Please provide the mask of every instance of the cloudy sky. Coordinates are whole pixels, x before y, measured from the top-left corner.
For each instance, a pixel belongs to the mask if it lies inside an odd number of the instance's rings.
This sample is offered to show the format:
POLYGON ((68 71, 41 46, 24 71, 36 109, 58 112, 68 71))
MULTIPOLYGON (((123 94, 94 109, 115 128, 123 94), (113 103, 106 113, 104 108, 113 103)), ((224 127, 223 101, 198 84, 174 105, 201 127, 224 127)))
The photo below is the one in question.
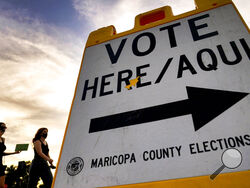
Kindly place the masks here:
MULTIPOLYGON (((171 6, 175 15, 192 10, 195 6, 193 0, 99 0, 0 0, 0 94, 0 122, 5 122, 8 128, 5 134, 7 149, 9 151, 13 151, 16 143, 30 143, 29 150, 18 155, 5 157, 4 162, 9 165, 15 164, 19 161, 24 160, 32 160, 33 156, 31 141, 38 128, 46 126, 49 130, 49 135, 47 140, 50 146, 51 157, 53 158, 56 165, 60 149, 74 92, 76 82, 83 52, 86 40, 90 32, 104 26, 115 25, 117 32, 125 31, 133 28, 134 22, 134 17, 138 14, 167 5, 171 6)), ((250 25, 250 4, 249 0, 233 0, 248 25, 250 25)))

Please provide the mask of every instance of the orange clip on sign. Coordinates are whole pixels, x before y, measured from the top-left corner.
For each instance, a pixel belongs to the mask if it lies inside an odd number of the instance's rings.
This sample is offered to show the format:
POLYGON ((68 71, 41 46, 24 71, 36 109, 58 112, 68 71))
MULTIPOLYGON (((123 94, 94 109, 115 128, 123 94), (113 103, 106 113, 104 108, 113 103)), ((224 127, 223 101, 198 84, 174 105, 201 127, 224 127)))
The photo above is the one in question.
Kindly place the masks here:
POLYGON ((131 30, 117 34, 113 26, 105 27, 90 33, 85 49, 74 97, 69 117, 53 185, 54 188, 69 188, 118 187, 122 188, 211 187, 221 188, 250 187, 250 115, 250 65, 249 30, 231 0, 196 0, 196 9, 181 15, 173 16, 171 8, 167 6, 139 15, 135 18, 135 27, 131 30))

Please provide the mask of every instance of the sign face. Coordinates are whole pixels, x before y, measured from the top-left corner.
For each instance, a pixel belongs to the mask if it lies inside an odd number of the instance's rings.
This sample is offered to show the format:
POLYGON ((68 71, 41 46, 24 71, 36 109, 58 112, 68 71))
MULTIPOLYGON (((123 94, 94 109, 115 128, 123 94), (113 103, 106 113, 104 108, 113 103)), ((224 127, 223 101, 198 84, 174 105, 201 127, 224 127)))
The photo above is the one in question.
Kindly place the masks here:
POLYGON ((54 187, 58 188, 79 187, 89 188, 128 184, 173 179, 206 175, 210 175, 222 165, 221 156, 224 151, 229 148, 237 148, 242 155, 242 163, 234 169, 224 168, 223 172, 232 172, 250 170, 250 51, 249 46, 250 40, 248 31, 242 22, 233 5, 229 4, 181 19, 86 48, 81 71, 73 104, 54 187))

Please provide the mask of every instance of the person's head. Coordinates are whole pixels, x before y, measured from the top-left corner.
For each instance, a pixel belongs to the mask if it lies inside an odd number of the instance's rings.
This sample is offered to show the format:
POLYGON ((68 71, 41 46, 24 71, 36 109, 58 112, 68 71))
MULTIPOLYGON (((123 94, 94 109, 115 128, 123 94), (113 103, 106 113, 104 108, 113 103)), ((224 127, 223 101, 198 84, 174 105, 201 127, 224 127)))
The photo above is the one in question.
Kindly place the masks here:
POLYGON ((0 136, 2 136, 7 128, 5 123, 1 122, 0 123, 0 136))
POLYGON ((48 129, 46 128, 41 128, 39 129, 38 130, 35 135, 35 136, 32 141, 33 141, 33 143, 37 140, 41 139, 42 136, 45 140, 46 138, 48 133, 48 129))

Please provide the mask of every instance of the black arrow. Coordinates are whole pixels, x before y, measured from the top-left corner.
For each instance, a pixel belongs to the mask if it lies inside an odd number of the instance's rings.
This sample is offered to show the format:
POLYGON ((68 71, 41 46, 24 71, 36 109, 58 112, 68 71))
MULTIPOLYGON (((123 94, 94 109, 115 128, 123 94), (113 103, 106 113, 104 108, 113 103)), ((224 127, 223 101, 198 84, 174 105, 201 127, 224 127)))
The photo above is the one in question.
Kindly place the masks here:
POLYGON ((113 129, 128 126, 171 118, 185 115, 192 114, 193 122, 195 131, 199 130, 202 127, 210 121, 222 113, 243 98, 248 95, 248 93, 244 93, 211 89, 190 87, 186 87, 188 96, 188 99, 146 108, 130 111, 112 115, 91 119, 89 133, 113 129))

